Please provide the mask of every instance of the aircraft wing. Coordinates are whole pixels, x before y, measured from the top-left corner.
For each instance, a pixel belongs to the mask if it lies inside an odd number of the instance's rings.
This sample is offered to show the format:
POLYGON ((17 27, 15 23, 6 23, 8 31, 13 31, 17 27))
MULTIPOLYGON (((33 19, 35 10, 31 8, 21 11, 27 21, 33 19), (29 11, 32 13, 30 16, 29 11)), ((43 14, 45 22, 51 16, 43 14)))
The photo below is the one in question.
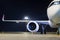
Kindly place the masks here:
POLYGON ((3 14, 2 21, 7 22, 17 22, 15 23, 24 22, 29 22, 29 20, 6 20, 5 21, 4 16, 3 14))
POLYGON ((17 22, 15 23, 24 22, 28 22, 32 21, 33 22, 37 22, 41 24, 49 24, 49 20, 42 20, 44 21, 38 20, 6 20, 5 21, 4 16, 3 14, 2 21, 7 22, 17 22))
POLYGON ((41 24, 49 24, 50 21, 48 20, 41 20, 43 21, 39 20, 41 21, 35 21, 41 24))

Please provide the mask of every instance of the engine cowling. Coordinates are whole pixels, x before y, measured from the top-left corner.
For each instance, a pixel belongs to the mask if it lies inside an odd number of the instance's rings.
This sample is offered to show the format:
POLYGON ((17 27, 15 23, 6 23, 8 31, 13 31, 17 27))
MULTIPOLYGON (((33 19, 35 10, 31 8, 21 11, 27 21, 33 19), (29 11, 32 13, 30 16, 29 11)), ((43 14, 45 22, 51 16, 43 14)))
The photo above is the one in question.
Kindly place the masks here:
POLYGON ((37 32, 39 30, 39 26, 37 22, 35 21, 30 21, 27 25, 27 30, 30 32, 37 32))

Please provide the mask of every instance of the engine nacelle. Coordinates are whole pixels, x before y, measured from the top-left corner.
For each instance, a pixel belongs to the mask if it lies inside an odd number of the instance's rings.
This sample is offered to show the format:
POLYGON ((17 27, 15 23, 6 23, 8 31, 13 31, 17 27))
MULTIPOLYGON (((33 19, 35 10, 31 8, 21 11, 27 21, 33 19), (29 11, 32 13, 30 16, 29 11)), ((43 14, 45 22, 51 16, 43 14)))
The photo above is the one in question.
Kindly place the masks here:
POLYGON ((27 30, 30 32, 37 32, 39 30, 39 26, 37 22, 35 21, 30 21, 27 25, 27 30))

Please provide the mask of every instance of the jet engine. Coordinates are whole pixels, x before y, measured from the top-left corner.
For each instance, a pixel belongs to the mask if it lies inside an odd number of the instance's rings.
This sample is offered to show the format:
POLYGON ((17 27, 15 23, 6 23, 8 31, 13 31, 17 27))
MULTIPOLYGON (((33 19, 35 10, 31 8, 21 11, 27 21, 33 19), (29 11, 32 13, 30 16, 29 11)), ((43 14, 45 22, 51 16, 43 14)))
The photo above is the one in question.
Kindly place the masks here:
POLYGON ((39 30, 39 26, 37 22, 35 21, 32 21, 28 22, 27 26, 27 30, 30 32, 37 32, 39 30))

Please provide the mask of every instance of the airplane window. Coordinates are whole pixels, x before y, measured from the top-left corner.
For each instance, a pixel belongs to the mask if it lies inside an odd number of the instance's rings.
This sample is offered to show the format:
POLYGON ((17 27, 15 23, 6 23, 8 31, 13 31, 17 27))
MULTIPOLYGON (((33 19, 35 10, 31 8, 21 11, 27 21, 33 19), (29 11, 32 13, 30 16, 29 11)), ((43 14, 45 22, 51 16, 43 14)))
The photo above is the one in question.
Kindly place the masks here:
POLYGON ((48 7, 51 7, 52 5, 56 5, 60 4, 60 1, 57 1, 50 3, 48 7))
POLYGON ((55 3, 54 1, 54 5, 56 5, 60 4, 60 1, 56 1, 55 3))

